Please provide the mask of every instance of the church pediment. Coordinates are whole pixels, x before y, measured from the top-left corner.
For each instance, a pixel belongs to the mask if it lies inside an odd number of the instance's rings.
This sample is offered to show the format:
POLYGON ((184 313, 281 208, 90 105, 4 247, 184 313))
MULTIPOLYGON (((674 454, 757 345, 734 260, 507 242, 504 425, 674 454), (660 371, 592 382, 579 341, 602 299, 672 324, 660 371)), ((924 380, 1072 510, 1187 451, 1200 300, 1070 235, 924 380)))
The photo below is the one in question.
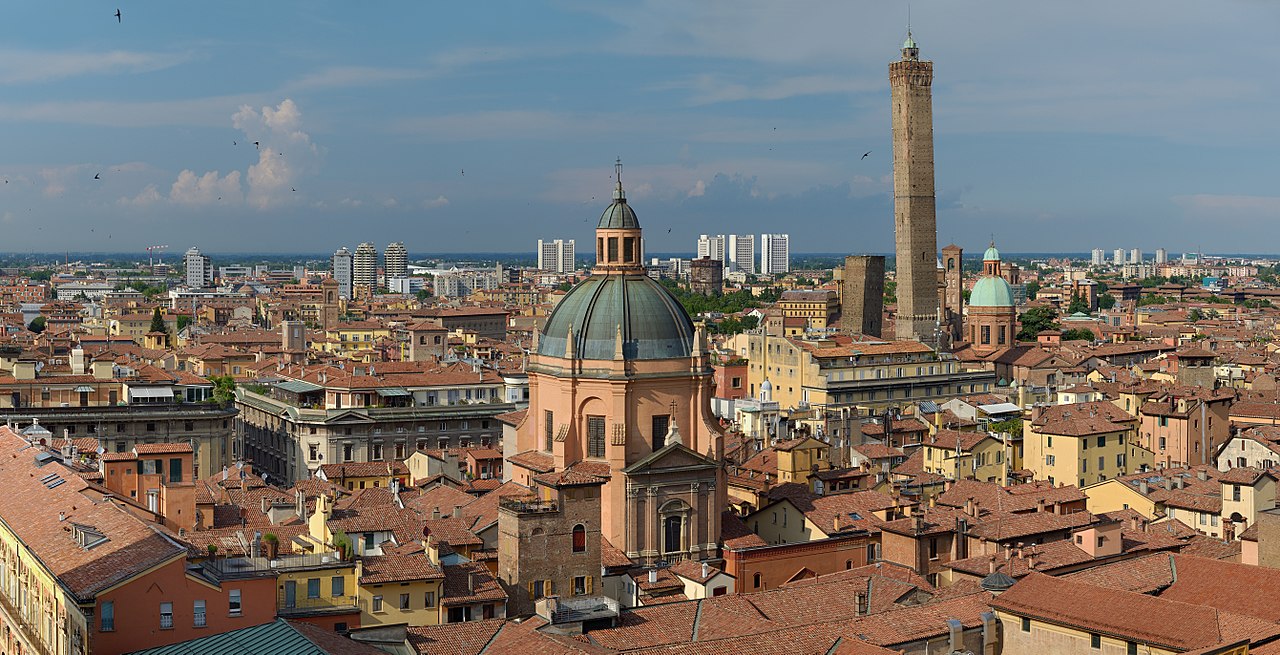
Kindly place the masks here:
POLYGON ((633 475, 678 470, 703 469, 714 469, 719 467, 719 463, 692 450, 681 444, 670 444, 627 467, 622 471, 628 475, 633 475))

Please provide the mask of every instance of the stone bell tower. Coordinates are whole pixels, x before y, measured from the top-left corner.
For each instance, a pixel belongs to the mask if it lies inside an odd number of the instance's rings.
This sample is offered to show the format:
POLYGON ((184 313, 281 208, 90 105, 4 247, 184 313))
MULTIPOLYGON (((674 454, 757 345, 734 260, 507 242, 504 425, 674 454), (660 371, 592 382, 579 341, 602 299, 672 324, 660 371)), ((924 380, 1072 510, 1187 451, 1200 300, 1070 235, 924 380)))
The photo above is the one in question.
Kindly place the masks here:
POLYGON ((895 335, 897 339, 912 339, 931 343, 940 319, 937 271, 936 216, 931 98, 932 62, 920 60, 918 48, 909 31, 903 46, 901 60, 890 63, 894 171, 897 300, 898 304, 895 335))

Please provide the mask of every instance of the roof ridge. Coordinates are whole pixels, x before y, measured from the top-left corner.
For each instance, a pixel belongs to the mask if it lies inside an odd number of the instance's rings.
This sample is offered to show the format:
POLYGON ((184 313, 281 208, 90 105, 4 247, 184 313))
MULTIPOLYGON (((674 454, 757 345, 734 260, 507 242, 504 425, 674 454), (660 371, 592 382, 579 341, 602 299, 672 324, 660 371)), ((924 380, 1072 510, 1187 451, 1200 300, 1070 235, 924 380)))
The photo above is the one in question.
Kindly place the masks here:
POLYGON ((691 637, 691 642, 697 642, 700 628, 700 621, 702 613, 704 598, 697 601, 697 607, 693 621, 691 637))

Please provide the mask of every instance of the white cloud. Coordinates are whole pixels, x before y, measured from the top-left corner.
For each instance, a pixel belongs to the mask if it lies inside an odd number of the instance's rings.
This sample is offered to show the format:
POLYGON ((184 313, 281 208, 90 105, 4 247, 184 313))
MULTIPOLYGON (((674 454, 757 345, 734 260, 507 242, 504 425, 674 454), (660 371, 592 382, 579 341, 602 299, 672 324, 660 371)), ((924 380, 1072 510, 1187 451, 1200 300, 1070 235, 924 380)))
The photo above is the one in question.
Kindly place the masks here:
POLYGON ((150 184, 145 187, 142 191, 132 198, 124 197, 120 198, 118 202, 123 205, 128 205, 141 207, 148 206, 161 202, 164 198, 159 192, 156 185, 150 184))
POLYGON ((424 200, 422 204, 424 209, 432 209, 447 206, 450 202, 448 198, 443 195, 440 195, 433 199, 424 200))
POLYGON ((386 208, 395 208, 399 206, 397 199, 393 198, 387 198, 382 201, 382 206, 386 208))
POLYGON ((232 118, 233 125, 244 133, 250 143, 257 142, 258 162, 249 167, 246 177, 246 200, 253 206, 263 209, 282 204, 290 199, 294 186, 301 175, 313 168, 319 155, 319 150, 311 140, 309 135, 301 129, 301 113, 294 100, 287 98, 275 107, 265 106, 258 110, 248 105, 242 105, 232 118))
POLYGON ((220 178, 218 171, 211 171, 199 176, 191 170, 183 170, 171 187, 169 198, 171 202, 184 205, 203 205, 221 202, 238 202, 241 196, 239 171, 232 171, 220 178))
POLYGON ((699 178, 687 195, 687 197, 700 197, 704 195, 706 191, 706 183, 699 178))
POLYGON ((191 58, 191 53, 156 53, 115 50, 104 52, 56 52, 6 49, 0 51, 0 84, 13 84, 50 81, 79 76, 130 73, 143 73, 165 69, 182 64, 191 58))

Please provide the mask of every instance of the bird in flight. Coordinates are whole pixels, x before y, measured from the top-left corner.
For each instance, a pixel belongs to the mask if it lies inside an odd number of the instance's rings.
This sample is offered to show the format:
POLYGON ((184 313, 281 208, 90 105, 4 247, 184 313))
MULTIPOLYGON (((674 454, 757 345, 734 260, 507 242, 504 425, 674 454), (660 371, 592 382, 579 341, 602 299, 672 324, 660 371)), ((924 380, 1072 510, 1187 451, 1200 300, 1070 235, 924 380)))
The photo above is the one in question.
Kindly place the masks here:
POLYGON ((862 155, 861 159, 866 159, 871 153, 871 151, 867 151, 862 155))
POLYGON ((118 19, 118 23, 122 22, 122 17, 121 12, 119 8, 118 7, 114 15, 118 19))
POLYGON ((234 139, 233 142, 233 146, 237 146, 238 144, 234 139))
POLYGON ((255 149, 258 149, 260 146, 260 142, 258 141, 254 141, 255 149))
POLYGON ((96 180, 100 180, 100 175, 99 173, 95 173, 94 179, 96 180))
POLYGON ((294 192, 296 192, 296 188, 292 187, 291 186, 291 190, 294 192))
POLYGON ((672 229, 670 228, 669 227, 667 232, 670 233, 672 232, 672 229))

